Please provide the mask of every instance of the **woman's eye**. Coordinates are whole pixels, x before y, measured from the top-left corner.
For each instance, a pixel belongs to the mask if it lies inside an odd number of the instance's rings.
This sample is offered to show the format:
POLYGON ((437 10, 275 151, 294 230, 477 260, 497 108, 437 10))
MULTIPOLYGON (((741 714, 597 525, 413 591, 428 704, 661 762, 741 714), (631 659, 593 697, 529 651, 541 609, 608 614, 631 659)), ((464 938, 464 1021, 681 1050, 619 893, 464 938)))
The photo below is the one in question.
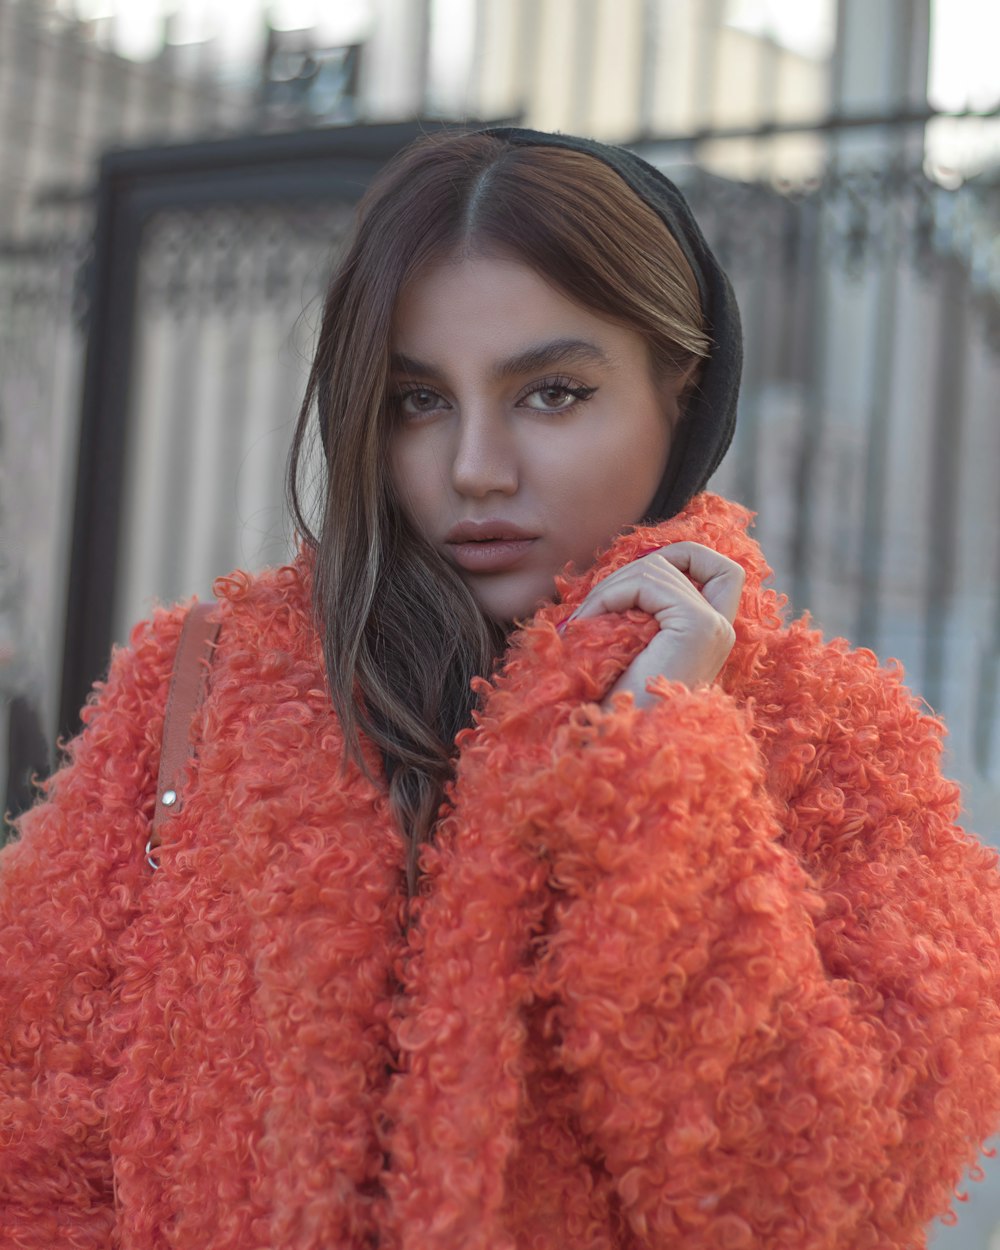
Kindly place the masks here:
POLYGON ((544 411, 561 411, 572 407, 579 402, 588 400, 594 393, 597 388, 575 386, 563 383, 546 383, 525 395, 522 401, 529 407, 544 411), (540 402, 529 402, 537 399, 540 402))
MULTIPOLYGON (((523 394, 517 403, 533 410, 552 413, 565 411, 590 398, 596 391, 595 387, 578 386, 569 381, 554 379, 539 384, 523 394)), ((426 387, 413 387, 406 389, 400 387, 397 393, 396 403, 399 414, 405 418, 413 418, 429 414, 450 406, 438 392, 426 387)))
POLYGON ((407 391, 401 391, 398 398, 399 410, 404 415, 421 415, 435 410, 441 402, 441 398, 437 393, 425 388, 415 388, 407 391))

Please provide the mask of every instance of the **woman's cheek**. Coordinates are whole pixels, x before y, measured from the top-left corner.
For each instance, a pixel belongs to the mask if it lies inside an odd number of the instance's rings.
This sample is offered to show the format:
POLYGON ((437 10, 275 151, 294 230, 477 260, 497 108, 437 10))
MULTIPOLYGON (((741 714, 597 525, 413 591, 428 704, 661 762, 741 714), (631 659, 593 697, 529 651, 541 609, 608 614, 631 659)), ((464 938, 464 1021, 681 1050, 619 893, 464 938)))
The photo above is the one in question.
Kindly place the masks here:
POLYGON ((419 530, 426 532, 432 519, 429 513, 430 502, 441 495, 441 476, 440 459, 435 456, 427 438, 417 436, 415 432, 408 432, 407 436, 400 438, 390 452, 391 473, 398 498, 409 517, 419 530))

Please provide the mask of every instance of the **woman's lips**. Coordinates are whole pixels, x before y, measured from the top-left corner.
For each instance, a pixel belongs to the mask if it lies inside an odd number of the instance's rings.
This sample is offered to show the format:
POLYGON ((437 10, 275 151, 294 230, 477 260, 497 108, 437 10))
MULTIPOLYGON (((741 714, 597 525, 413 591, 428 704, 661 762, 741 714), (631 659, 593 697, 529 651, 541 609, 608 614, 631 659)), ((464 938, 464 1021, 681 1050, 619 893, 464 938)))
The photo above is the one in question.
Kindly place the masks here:
POLYGON ((446 544, 457 566, 467 571, 484 572, 495 572, 504 571, 516 565, 527 553, 529 548, 538 540, 534 538, 514 539, 510 538, 481 541, 469 541, 446 544))

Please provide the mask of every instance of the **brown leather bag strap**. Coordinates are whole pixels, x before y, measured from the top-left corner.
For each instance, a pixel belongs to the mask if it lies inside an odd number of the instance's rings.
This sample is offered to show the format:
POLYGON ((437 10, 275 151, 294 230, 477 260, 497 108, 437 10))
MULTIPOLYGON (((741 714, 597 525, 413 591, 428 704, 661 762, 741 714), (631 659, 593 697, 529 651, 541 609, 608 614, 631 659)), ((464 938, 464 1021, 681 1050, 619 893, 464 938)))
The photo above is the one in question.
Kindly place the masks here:
POLYGON ((179 777, 193 750, 190 738, 191 721, 204 696, 212 653, 220 627, 220 621, 208 619, 218 604, 197 602, 187 613, 179 639, 166 707, 154 812, 151 835, 146 847, 147 859, 154 868, 159 866, 151 856, 152 849, 162 844, 165 823, 181 809, 181 800, 177 787, 179 777))

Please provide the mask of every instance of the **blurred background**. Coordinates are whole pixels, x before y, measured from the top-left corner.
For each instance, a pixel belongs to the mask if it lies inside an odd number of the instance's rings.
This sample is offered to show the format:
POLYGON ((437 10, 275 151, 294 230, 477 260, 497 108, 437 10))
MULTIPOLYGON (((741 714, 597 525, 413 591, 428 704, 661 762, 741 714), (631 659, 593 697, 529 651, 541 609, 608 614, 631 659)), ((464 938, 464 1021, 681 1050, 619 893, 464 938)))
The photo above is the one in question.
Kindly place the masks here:
MULTIPOLYGON (((327 275, 362 190, 385 159, 419 133, 448 122, 513 121, 627 143, 679 182, 734 280, 743 312, 747 359, 736 440, 710 487, 758 511, 757 536, 795 613, 808 609, 823 631, 902 662, 907 683, 949 726, 945 771, 962 783, 968 827, 1000 846, 1000 8, 995 0, 201 0, 0 0, 0 807, 15 813, 32 800, 31 775, 46 772, 114 644, 158 601, 209 594, 214 575, 284 560, 295 542, 283 505, 283 470, 327 275)), ((1000 1250, 1000 1178, 973 1189, 958 1226, 935 1232, 935 1247, 1000 1250)))

